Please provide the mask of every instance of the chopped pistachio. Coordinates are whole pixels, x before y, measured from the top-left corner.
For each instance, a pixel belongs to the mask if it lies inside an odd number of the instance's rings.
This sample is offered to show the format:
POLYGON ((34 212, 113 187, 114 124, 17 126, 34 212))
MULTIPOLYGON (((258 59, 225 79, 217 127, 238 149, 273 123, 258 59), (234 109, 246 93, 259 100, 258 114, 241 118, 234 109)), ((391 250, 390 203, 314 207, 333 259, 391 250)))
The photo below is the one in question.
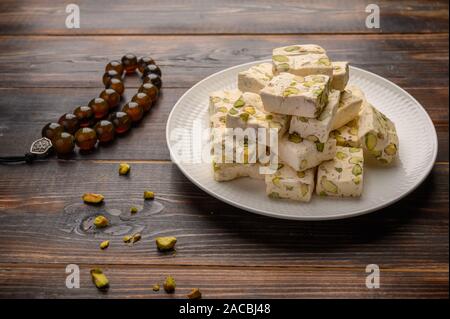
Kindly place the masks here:
POLYGON ((273 55, 272 59, 273 57, 273 61, 274 60, 278 62, 288 62, 289 60, 290 59, 286 56, 282 55, 273 55))
POLYGON ((177 241, 176 237, 170 236, 166 237, 157 237, 155 240, 158 250, 162 251, 166 251, 173 250, 177 241))
POLYGON ((93 269, 92 268, 90 272, 92 279, 92 280, 95 285, 98 289, 104 289, 108 287, 109 285, 109 281, 108 279, 101 269, 97 268, 93 269))
POLYGON ((316 143, 316 148, 318 152, 323 152, 325 144, 326 143, 316 143))
POLYGON ((306 174, 305 173, 304 171, 299 171, 301 172, 297 172, 297 176, 300 178, 304 178, 306 174))
POLYGON ((104 240, 106 241, 101 242, 99 246, 101 250, 102 249, 103 250, 109 247, 109 245, 110 241, 108 240, 104 240))
POLYGON ((154 284, 152 288, 152 290, 156 292, 160 290, 160 285, 158 284, 154 284))
POLYGON ((303 139, 296 133, 291 133, 293 134, 289 134, 288 139, 290 141, 294 143, 301 143, 303 139))
POLYGON ((301 187, 301 192, 302 196, 306 196, 307 195, 309 190, 309 186, 305 184, 302 184, 301 187))
POLYGON ((271 192, 268 196, 271 198, 275 199, 279 199, 280 197, 279 193, 275 192, 271 192))
POLYGON ((349 159, 349 163, 354 164, 358 164, 363 162, 363 158, 362 157, 358 157, 354 156, 356 157, 352 157, 349 159))
POLYGON ((123 237, 123 241, 126 243, 130 243, 133 244, 140 240, 141 239, 141 235, 138 233, 131 235, 127 235, 123 237))
POLYGON ((176 283, 173 277, 169 275, 166 279, 163 285, 164 289, 167 293, 172 293, 174 292, 176 287, 176 283))
POLYGON ((338 187, 332 182, 326 179, 323 179, 322 181, 322 185, 324 189, 328 192, 333 193, 337 193, 338 191, 338 187))
POLYGON ((368 150, 374 150, 375 146, 376 147, 378 139, 375 135, 371 133, 367 133, 365 137, 365 142, 368 150))
POLYGON ((85 193, 82 197, 82 198, 85 203, 92 204, 99 204, 103 202, 104 198, 104 196, 100 194, 89 193, 85 193))
POLYGON ((345 159, 347 156, 348 155, 343 152, 338 151, 336 154, 336 158, 340 159, 341 160, 345 159))
POLYGON ((384 150, 386 154, 390 155, 391 156, 395 155, 397 151, 397 148, 395 144, 391 143, 392 144, 387 145, 384 150))
POLYGON ((239 108, 245 105, 245 101, 241 98, 239 98, 234 104, 233 106, 236 108, 239 108))
POLYGON ((94 225, 98 228, 103 228, 108 226, 109 225, 109 221, 106 217, 102 215, 98 215, 94 220, 94 225))
POLYGON ((131 168, 129 164, 125 163, 120 163, 119 166, 119 174, 122 175, 127 175, 130 171, 131 168))
POLYGON ((357 164, 353 167, 352 172, 352 174, 356 176, 361 175, 362 173, 362 167, 358 164, 357 164))
POLYGON ((201 299, 202 295, 199 289, 197 288, 193 288, 189 294, 186 296, 190 299, 201 299))
POLYGON ((123 241, 126 243, 130 243, 132 239, 132 236, 131 235, 127 235, 123 237, 123 241))
POLYGON ((153 191, 145 191, 144 194, 144 199, 147 200, 151 200, 155 198, 155 195, 153 191))
POLYGON ((132 214, 136 214, 138 212, 138 208, 136 207, 131 207, 130 212, 132 214))

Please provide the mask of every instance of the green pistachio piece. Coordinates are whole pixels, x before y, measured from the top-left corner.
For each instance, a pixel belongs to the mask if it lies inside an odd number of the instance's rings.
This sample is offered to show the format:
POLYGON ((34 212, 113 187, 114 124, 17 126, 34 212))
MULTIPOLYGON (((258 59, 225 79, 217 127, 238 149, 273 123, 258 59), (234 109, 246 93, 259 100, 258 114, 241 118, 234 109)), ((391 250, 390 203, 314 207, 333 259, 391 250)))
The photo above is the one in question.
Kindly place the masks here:
POLYGON ((344 170, 343 169, 339 167, 335 167, 335 170, 340 173, 344 170))
POLYGON ((384 150, 386 154, 390 155, 391 156, 395 155, 397 152, 397 148, 395 144, 392 143, 387 146, 386 146, 384 150))
POLYGON ((221 100, 221 98, 219 97, 211 97, 211 101, 214 103, 219 103, 221 100))
POLYGON ((316 148, 318 152, 323 152, 325 144, 323 143, 314 143, 316 144, 316 148))
POLYGON ((266 115, 265 119, 266 117, 266 120, 273 120, 273 115, 269 115, 271 114, 267 115, 266 115))
POLYGON ((299 171, 301 172, 297 172, 297 176, 300 178, 304 178, 305 176, 305 172, 303 171, 299 171))
POLYGON ((279 177, 275 177, 272 179, 272 183, 275 185, 279 187, 281 186, 281 179, 283 179, 279 177))
POLYGON ((296 117, 298 118, 298 120, 302 121, 300 122, 308 123, 309 119, 308 121, 308 118, 300 116, 296 117))
POLYGON ((337 158, 341 160, 343 160, 348 157, 348 155, 342 152, 338 151, 336 154, 336 158, 337 158))
POLYGON ((281 62, 289 62, 289 58, 287 56, 281 55, 275 55, 272 57, 274 61, 281 62))
POLYGON ((231 108, 228 112, 230 115, 234 115, 238 114, 238 112, 235 108, 231 108))
POLYGON ((285 48, 284 47, 284 51, 289 52, 297 51, 301 48, 298 46, 290 46, 285 48))
POLYGON ((378 139, 377 138, 373 133, 367 133, 365 137, 365 142, 367 149, 371 151, 372 150, 376 147, 378 139))
POLYGON ((332 182, 324 178, 321 182, 322 186, 327 192, 337 194, 338 190, 338 187, 332 182))
POLYGON ((305 184, 302 184, 301 187, 301 193, 302 197, 304 197, 308 194, 309 190, 309 186, 305 184))
POLYGON ((319 141, 318 137, 317 137, 313 135, 309 135, 307 138, 307 140, 311 141, 312 142, 317 142, 319 141))
POLYGON ((92 279, 92 280, 95 285, 98 289, 104 289, 108 287, 109 285, 109 281, 108 279, 101 269, 97 268, 93 269, 92 268, 90 272, 92 279))
POLYGON ((358 164, 357 164, 353 167, 352 171, 352 174, 356 176, 361 175, 363 170, 361 166, 358 164))
POLYGON ((349 163, 354 164, 358 164, 363 162, 363 158, 361 157, 352 157, 349 159, 349 163))
POLYGON ((251 106, 246 107, 244 108, 244 112, 248 113, 249 114, 253 115, 257 112, 256 111, 255 107, 251 106))
POLYGON ((227 113, 228 109, 225 107, 220 107, 216 110, 219 112, 223 113, 227 113))
POLYGON ((299 94, 300 92, 297 88, 293 87, 289 87, 285 89, 283 93, 283 96, 286 97, 290 95, 299 94))
POLYGON ((289 134, 288 140, 294 143, 300 143, 304 140, 296 133, 291 133, 293 134, 289 134))
POLYGON ((355 153, 360 151, 360 148, 353 147, 349 149, 350 153, 355 153))
POLYGON ((277 70, 282 71, 280 72, 285 72, 289 70, 290 68, 289 64, 287 63, 282 63, 280 64, 279 64, 276 66, 277 70))
POLYGON ((356 176, 354 179, 353 177, 353 182, 357 185, 359 185, 362 179, 361 175, 356 176))
POLYGON ((245 105, 245 101, 240 98, 232 105, 236 108, 239 108, 245 105))
POLYGON ((249 119, 250 114, 248 113, 244 113, 240 114, 240 117, 242 121, 247 122, 249 119))
POLYGON ((271 192, 268 196, 271 198, 275 199, 279 199, 280 197, 279 193, 275 192, 271 192))

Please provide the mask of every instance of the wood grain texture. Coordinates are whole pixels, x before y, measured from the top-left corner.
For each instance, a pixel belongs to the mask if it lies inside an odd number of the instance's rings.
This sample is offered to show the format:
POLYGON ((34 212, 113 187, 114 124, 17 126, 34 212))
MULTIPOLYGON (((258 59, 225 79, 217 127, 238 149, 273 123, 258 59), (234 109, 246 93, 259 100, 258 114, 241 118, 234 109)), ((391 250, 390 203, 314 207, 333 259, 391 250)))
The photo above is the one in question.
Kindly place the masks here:
POLYGON ((383 76, 406 89, 415 88, 448 88, 448 34, 427 34, 425 42, 423 35, 384 35, 328 35, 226 36, 115 36, 88 36, 75 38, 66 36, 50 37, 46 36, 22 37, 0 37, 0 83, 0 87, 98 87, 104 67, 109 60, 118 59, 126 52, 130 50, 139 55, 146 54, 152 55, 161 67, 165 87, 188 88, 207 76, 229 67, 248 62, 269 58, 274 47, 297 43, 316 43, 325 47, 333 60, 347 60, 353 65, 383 76))
POLYGON ((192 185, 172 163, 133 163, 131 175, 126 178, 117 174, 118 161, 72 161, 39 163, 35 166, 0 166, 0 242, 0 261, 7 263, 23 263, 31 260, 35 263, 93 263, 151 265, 176 265, 277 266, 352 267, 355 263, 362 264, 379 263, 387 267, 426 265, 431 268, 443 266, 448 258, 448 222, 445 218, 448 213, 448 164, 438 164, 424 184, 403 200, 378 213, 345 220, 318 222, 295 222, 268 218, 248 213, 216 200, 192 185), (90 232, 82 231, 78 227, 88 216, 104 213, 110 218, 115 233, 90 232), (152 239, 163 235, 175 235, 178 239, 176 255, 157 253, 152 239), (92 208, 81 204, 81 195, 86 192, 98 192, 104 195, 106 203, 104 207, 92 208), (164 211, 152 213, 155 202, 143 202, 142 195, 145 188, 156 191, 157 203, 164 205, 164 211), (130 248, 122 242, 122 236, 137 231, 141 232, 143 240, 130 248), (98 244, 105 239, 111 239, 111 246, 105 251, 99 251, 98 244), (143 211, 133 217, 126 214, 131 206, 142 207, 143 211), (120 218, 114 216, 116 209, 123 213, 120 218))
POLYGON ((204 298, 240 298, 244 295, 247 299, 262 298, 336 298, 414 298, 418 296, 425 298, 448 298, 448 273, 445 269, 397 268, 385 268, 382 274, 381 289, 366 289, 365 284, 365 265, 358 265, 354 269, 344 268, 332 268, 326 269, 306 267, 284 268, 270 267, 258 268, 236 267, 223 267, 215 268, 198 266, 192 267, 155 266, 101 265, 111 283, 110 289, 105 293, 97 290, 90 280, 89 269, 100 265, 94 264, 80 265, 81 273, 80 289, 66 289, 65 284, 65 265, 39 265, 26 263, 21 265, 4 264, 0 273, 0 298, 142 298, 186 299, 186 295, 194 287, 200 288, 204 298), (163 291, 153 292, 151 286, 157 282, 161 283, 169 273, 177 280, 177 287, 174 294, 167 294, 163 291))
MULTIPOLYGON (((41 129, 48 122, 57 121, 62 114, 70 112, 79 105, 85 105, 101 91, 101 83, 97 83, 97 88, 32 88, 0 89, 0 143, 4 145, 0 151, 0 156, 11 154, 23 154, 35 139, 40 136, 41 129), (21 143, 7 143, 12 139, 19 139, 21 143)), ((173 106, 186 89, 170 88, 164 88, 160 99, 143 121, 126 136, 117 140, 117 142, 107 147, 101 147, 91 154, 72 157, 79 159, 153 160, 170 160, 165 137, 165 125, 169 114, 173 106)), ((448 161, 448 89, 439 88, 430 90, 418 89, 409 89, 410 93, 422 103, 430 115, 435 124, 439 139, 439 148, 438 161, 448 161)), ((136 92, 136 88, 130 88, 125 92, 122 104, 129 99, 136 92)), ((137 83, 137 79, 131 79, 128 83, 137 83)))
POLYGON ((67 15, 65 8, 69 2, 60 0, 3 0, 0 5, 0 34, 50 34, 54 35, 117 34, 234 34, 245 33, 249 34, 324 33, 399 33, 412 32, 417 33, 448 32, 448 3, 444 1, 394 1, 382 0, 376 2, 380 9, 381 20, 380 29, 367 29, 365 23, 368 13, 364 12, 368 3, 358 0, 342 1, 338 0, 328 1, 282 1, 254 0, 250 1, 190 0, 155 0, 150 2, 143 0, 123 1, 115 0, 77 1, 81 12, 81 29, 66 29, 65 22, 67 15))

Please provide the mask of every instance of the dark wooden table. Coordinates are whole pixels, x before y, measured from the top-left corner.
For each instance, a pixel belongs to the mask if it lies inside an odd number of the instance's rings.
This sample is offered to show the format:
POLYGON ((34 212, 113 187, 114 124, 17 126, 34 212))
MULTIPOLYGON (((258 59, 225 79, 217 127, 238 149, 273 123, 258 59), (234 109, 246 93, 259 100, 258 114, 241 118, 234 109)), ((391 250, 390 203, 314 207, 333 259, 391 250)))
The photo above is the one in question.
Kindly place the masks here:
MULTIPOLYGON (((102 298, 106 297, 183 298, 192 287, 199 287, 206 298, 279 298, 318 297, 359 298, 402 297, 413 298, 448 297, 448 228, 449 216, 448 109, 448 4, 444 1, 376 1, 381 10, 381 29, 365 29, 366 14, 364 1, 144 1, 78 0, 81 10, 81 29, 65 29, 65 1, 35 0, 1 0, 0 6, 0 156, 24 153, 45 124, 96 96, 102 88, 101 75, 105 64, 129 51, 153 56, 163 68, 164 88, 160 102, 138 128, 115 144, 87 156, 77 155, 70 161, 52 160, 31 165, 0 166, 0 297, 102 298), (321 222, 298 222, 270 219, 242 211, 212 198, 189 182, 170 160, 165 141, 165 126, 168 115, 175 102, 188 88, 206 76, 233 65, 269 57, 272 48, 293 43, 316 43, 325 47, 333 59, 350 61, 354 65, 376 73, 402 86, 423 104, 435 124, 439 139, 439 154, 432 173, 416 191, 396 204, 370 215, 344 220, 321 222), (141 194, 145 188, 157 191, 157 202, 165 208, 160 214, 144 214, 129 222, 129 230, 142 229, 143 239, 133 246, 124 245, 119 229, 111 236, 94 236, 76 230, 84 213, 79 197, 85 192, 98 192, 104 194, 110 207, 124 209, 134 204, 142 205, 141 194), (107 294, 100 293, 90 282, 89 269, 100 265, 110 278, 111 286, 107 294), (153 238, 159 235, 175 235, 179 239, 176 254, 160 254, 154 247, 153 238), (366 264, 378 264, 381 269, 381 289, 366 289, 366 264), (169 274, 175 277, 178 287, 174 295, 153 292, 151 286, 169 274), (81 270, 81 289, 67 289, 65 268, 68 264, 78 264, 81 270), (132 173, 127 179, 117 175, 117 166, 122 160, 132 164, 132 173), (103 238, 111 238, 111 248, 101 252, 97 246, 103 238)), ((138 85, 138 78, 127 79, 128 99, 138 85)))

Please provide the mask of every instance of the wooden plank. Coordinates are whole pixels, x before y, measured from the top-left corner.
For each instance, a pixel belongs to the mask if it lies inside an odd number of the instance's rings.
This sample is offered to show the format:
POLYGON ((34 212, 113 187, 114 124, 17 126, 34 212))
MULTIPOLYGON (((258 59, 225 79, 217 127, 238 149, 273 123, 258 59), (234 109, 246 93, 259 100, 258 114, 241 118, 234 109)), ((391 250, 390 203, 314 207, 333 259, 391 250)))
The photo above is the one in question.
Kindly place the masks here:
POLYGON ((81 29, 66 29, 65 24, 67 14, 65 10, 68 1, 33 0, 31 1, 3 0, 0 5, 0 34, 49 34, 58 35, 113 34, 231 34, 245 33, 249 34, 300 33, 415 33, 448 32, 448 3, 444 1, 395 1, 382 0, 376 2, 380 9, 380 29, 367 29, 365 22, 368 15, 365 10, 368 3, 356 0, 338 1, 319 1, 315 0, 274 2, 266 0, 240 1, 236 0, 228 1, 210 0, 196 1, 192 0, 186 1, 152 1, 136 0, 129 2, 115 0, 77 1, 81 12, 81 29))
POLYGON ((0 298, 157 298, 184 299, 193 287, 200 288, 205 299, 220 298, 390 298, 448 298, 448 264, 432 270, 421 268, 381 268, 381 287, 377 289, 367 289, 365 285, 366 276, 365 265, 357 265, 354 269, 348 268, 337 269, 332 267, 322 268, 299 267, 286 269, 274 267, 250 268, 239 267, 227 268, 215 268, 199 266, 191 267, 179 267, 167 266, 161 267, 143 266, 137 267, 125 265, 115 266, 106 265, 102 267, 110 281, 110 289, 105 293, 96 289, 90 280, 89 270, 97 265, 80 265, 80 289, 68 289, 65 285, 66 276, 65 265, 37 265, 28 263, 23 265, 9 264, 0 264, 0 287, 0 298), (162 283, 168 274, 174 275, 177 285, 175 293, 168 295, 163 290, 154 293, 151 288, 157 282, 162 283))
MULTIPOLYGON (((71 88, 67 89, 59 88, 26 88, 26 94, 22 94, 24 89, 0 89, 0 141, 3 145, 0 156, 23 154, 35 139, 39 137, 42 128, 47 122, 56 121, 63 114, 71 111, 78 105, 87 104, 90 99, 98 95, 101 89, 100 83, 97 88, 71 88), (16 139, 17 143, 7 143, 12 139, 16 139)), ((169 113, 180 96, 184 93, 185 89, 164 88, 159 102, 145 118, 138 127, 133 129, 131 134, 119 139, 116 143, 107 147, 102 147, 92 154, 76 157, 80 159, 111 159, 134 160, 169 160, 170 158, 165 139, 165 127, 169 113)), ((438 161, 448 161, 448 89, 444 88, 426 90, 413 88, 409 90, 425 107, 436 125, 439 139, 439 150, 438 161)), ((128 101, 135 92, 136 88, 130 88, 124 95, 124 101, 128 101)))
POLYGON ((448 34, 427 34, 427 41, 423 41, 423 35, 386 35, 315 35, 243 36, 110 36, 106 37, 88 36, 75 38, 66 36, 56 37, 38 36, 34 37, 8 36, 0 38, 0 87, 98 87, 106 63, 112 59, 119 59, 126 51, 132 51, 138 54, 151 54, 162 68, 165 87, 188 88, 207 76, 228 67, 257 60, 269 58, 274 47, 296 43, 316 43, 325 47, 333 60, 348 60, 354 65, 383 76, 406 89, 415 88, 427 89, 432 88, 448 88, 448 34))
POLYGON ((248 213, 218 201, 197 188, 171 163, 133 163, 130 177, 117 176, 117 162, 70 161, 42 163, 32 166, 0 166, 0 259, 2 263, 93 263, 133 265, 163 265, 280 266, 281 259, 285 266, 346 267, 376 263, 383 267, 419 267, 432 269, 448 262, 448 164, 436 165, 432 173, 418 189, 401 201, 379 212, 346 220, 315 222, 297 222, 273 219, 248 213), (106 214, 112 221, 107 233, 89 231, 83 226, 88 218, 99 213, 106 214), (178 239, 176 255, 172 253, 162 254, 157 251, 153 242, 154 236, 175 235, 178 239), (106 196, 106 206, 94 208, 81 204, 80 195, 86 192, 99 192, 106 196), (122 236, 139 231, 144 238, 133 246, 124 245, 122 236), (153 189, 157 195, 156 202, 143 202, 142 194, 145 189, 153 189), (111 245, 105 252, 97 247, 103 239, 111 239, 111 245), (133 217, 128 214, 131 205, 143 210, 133 217))

